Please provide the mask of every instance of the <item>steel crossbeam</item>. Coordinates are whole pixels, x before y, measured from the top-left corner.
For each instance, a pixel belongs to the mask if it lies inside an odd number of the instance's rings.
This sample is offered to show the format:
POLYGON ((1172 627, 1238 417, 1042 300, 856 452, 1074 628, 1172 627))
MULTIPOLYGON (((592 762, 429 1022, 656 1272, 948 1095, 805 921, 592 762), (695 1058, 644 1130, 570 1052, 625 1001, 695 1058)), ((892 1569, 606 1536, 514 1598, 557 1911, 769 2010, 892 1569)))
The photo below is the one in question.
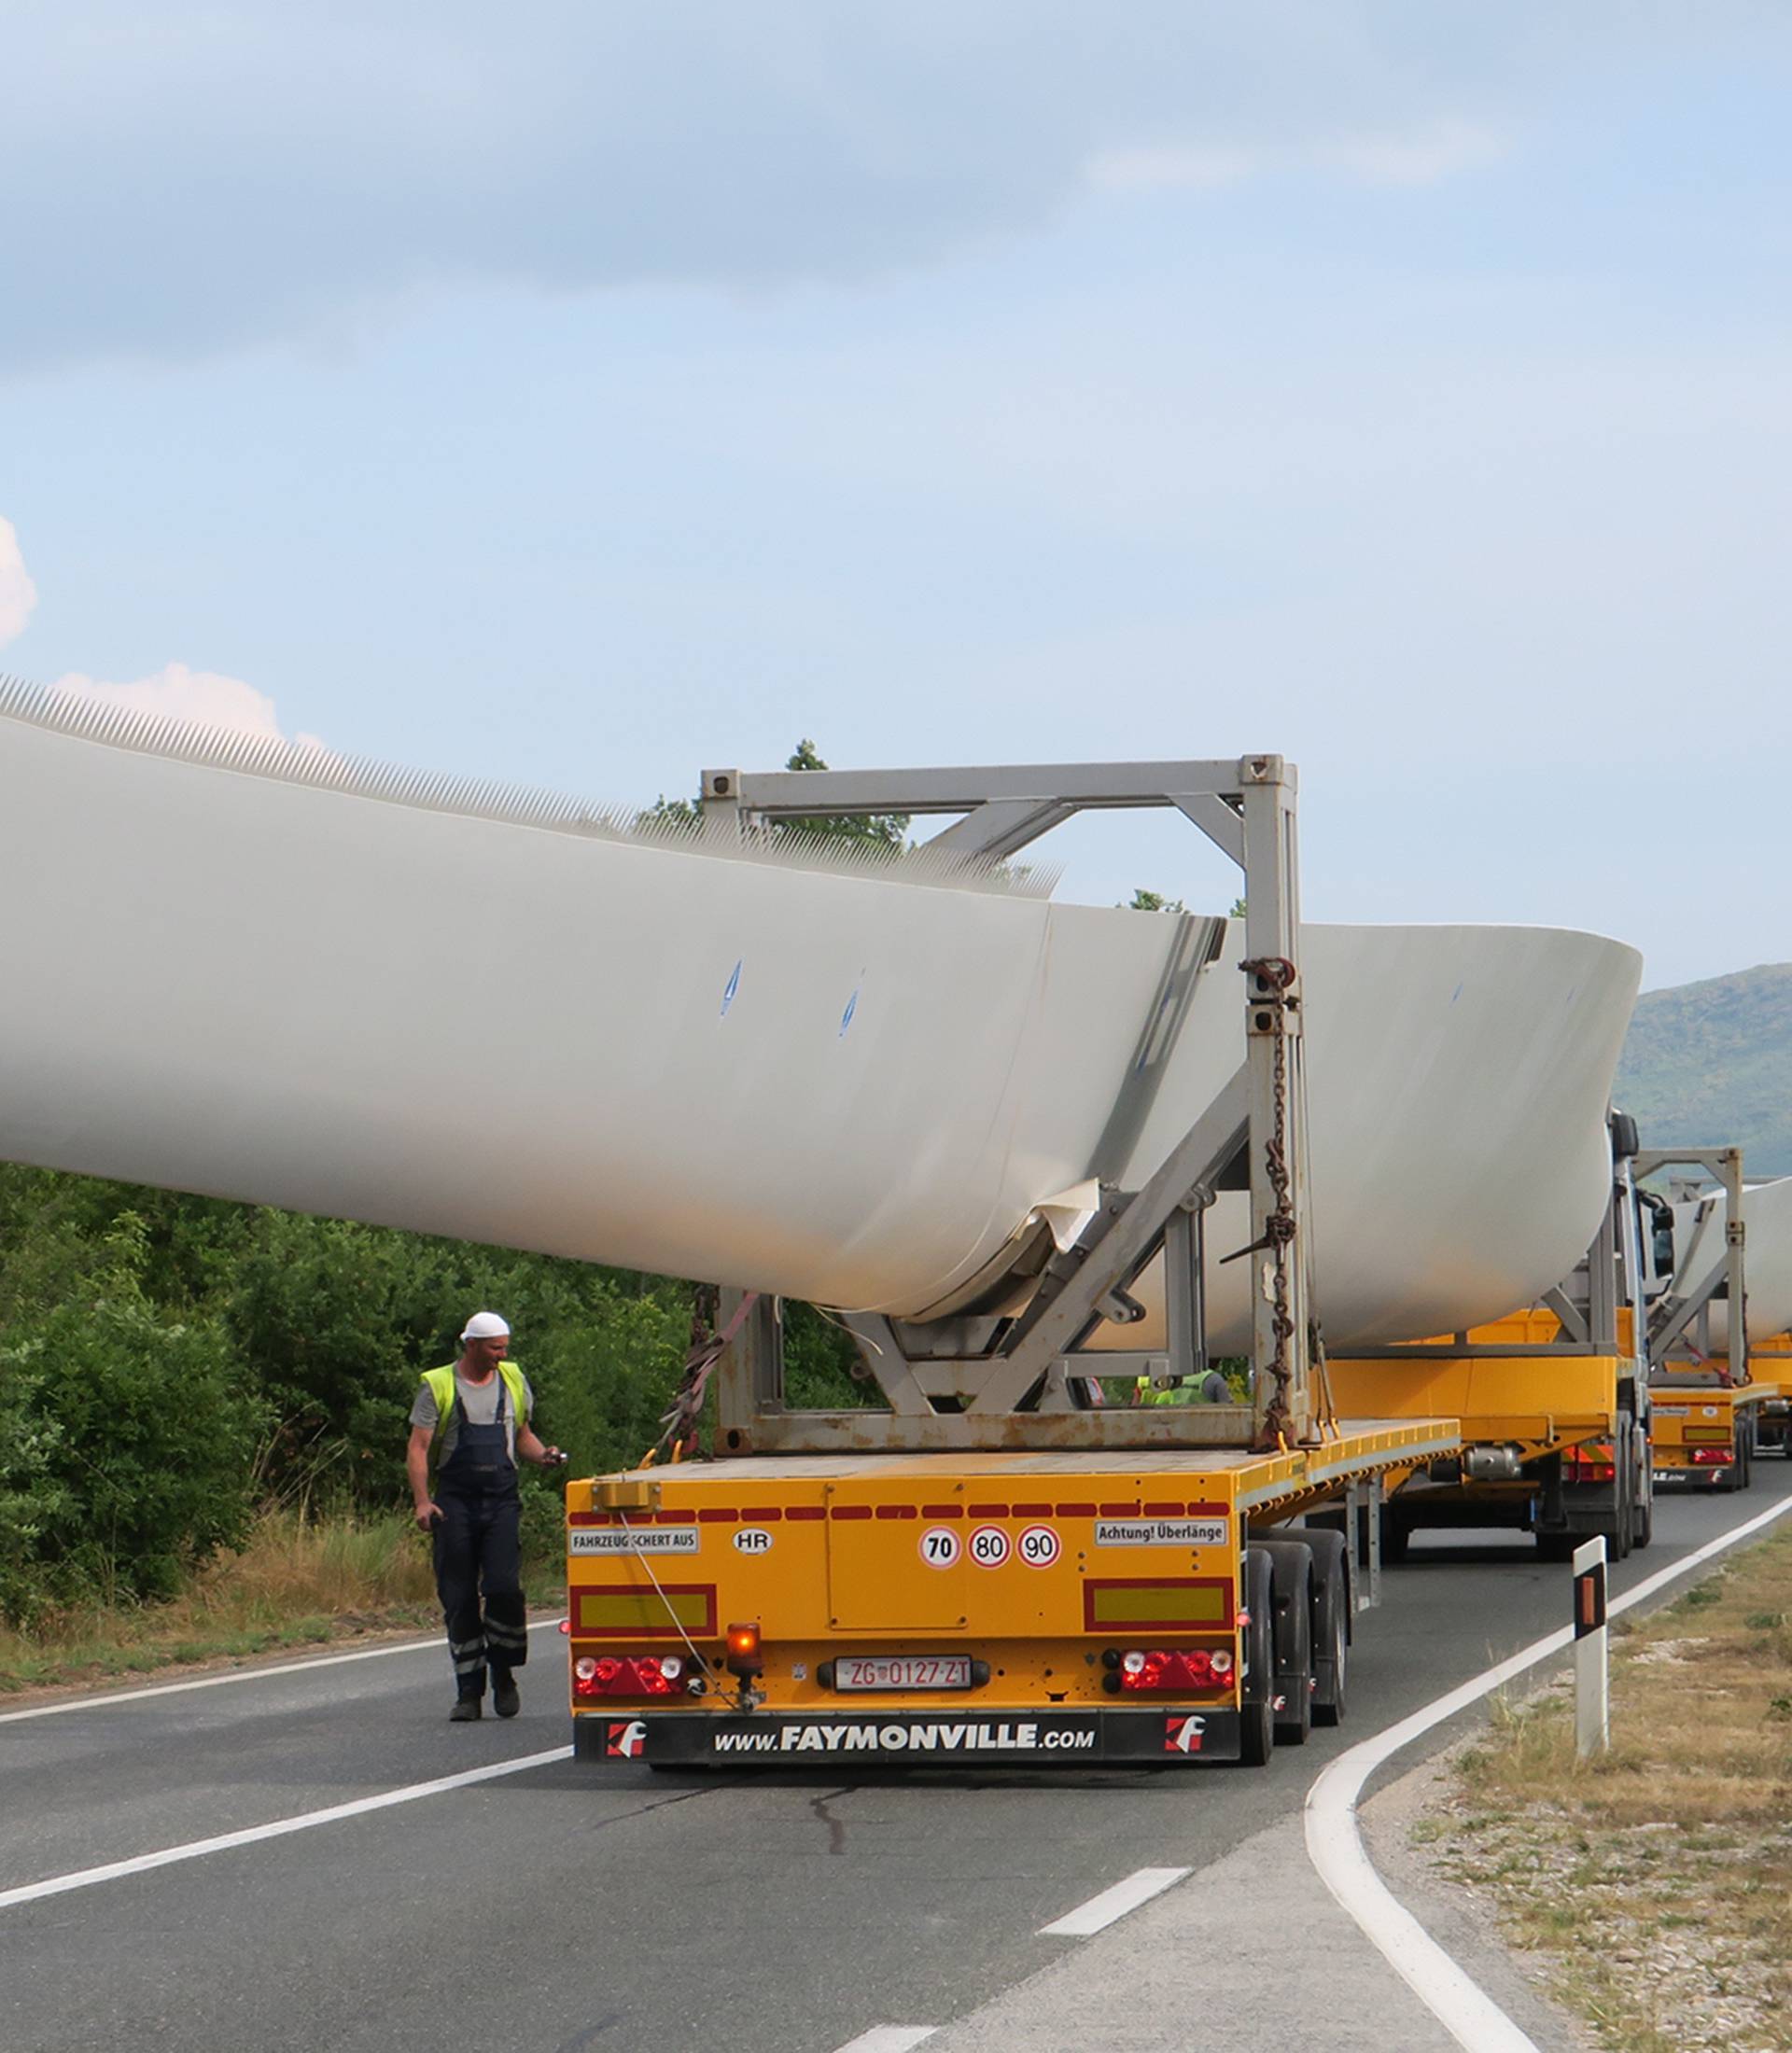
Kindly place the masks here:
MULTIPOLYGON (((835 816, 959 816, 926 845, 963 856, 1003 859, 1079 811, 1176 809, 1243 869, 1245 906, 1244 1058, 1236 1074, 1140 1191, 1101 1186, 1101 1208, 1074 1248, 1050 1261, 1030 1301, 1016 1318, 944 1320, 936 1331, 867 1314, 845 1317, 888 1409, 807 1411, 786 1404, 777 1306, 755 1306, 720 1368, 718 1453, 1142 1446, 1191 1444, 1248 1446, 1307 1441, 1316 1430, 1309 1368, 1309 1244, 1298 943, 1296 772, 1278 755, 1236 760, 869 771, 703 772, 705 817, 733 820, 745 834, 788 820, 835 816), (1137 1359, 1159 1374, 1192 1376, 1207 1366, 1202 1277, 1203 1211, 1222 1183, 1250 1186, 1253 1307, 1252 1403, 1240 1405, 1090 1407, 1088 1379, 1131 1373, 1137 1359), (1168 1356, 1085 1353, 1083 1344, 1104 1317, 1127 1311, 1127 1287, 1160 1251, 1167 1266, 1168 1356)), ((1158 1085, 1196 979, 1215 957, 1223 925, 1183 915, 1134 1065, 1088 1172, 1098 1178, 1126 1156, 1158 1085)))

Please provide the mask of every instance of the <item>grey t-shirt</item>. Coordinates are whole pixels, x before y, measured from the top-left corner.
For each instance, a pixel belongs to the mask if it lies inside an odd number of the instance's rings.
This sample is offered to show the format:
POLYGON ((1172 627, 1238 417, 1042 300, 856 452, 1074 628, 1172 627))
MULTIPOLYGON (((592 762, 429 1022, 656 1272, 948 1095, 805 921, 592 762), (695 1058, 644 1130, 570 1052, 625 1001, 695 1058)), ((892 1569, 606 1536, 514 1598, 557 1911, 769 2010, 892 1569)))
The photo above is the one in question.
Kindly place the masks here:
MULTIPOLYGON (((484 1384, 474 1384, 456 1374, 455 1390, 468 1420, 475 1424, 491 1424, 497 1419, 499 1392, 505 1389, 501 1373, 495 1373, 484 1384)), ((421 1382, 410 1416, 410 1424, 434 1430, 438 1421, 438 1408, 429 1383, 421 1382)), ((452 1415, 435 1450, 438 1468, 449 1459, 458 1440, 458 1418, 452 1415)), ((512 1405, 505 1404, 508 1450, 514 1463, 517 1419, 512 1405)), ((522 1420, 526 1421, 533 1410, 533 1394, 526 1376, 523 1376, 522 1420)))

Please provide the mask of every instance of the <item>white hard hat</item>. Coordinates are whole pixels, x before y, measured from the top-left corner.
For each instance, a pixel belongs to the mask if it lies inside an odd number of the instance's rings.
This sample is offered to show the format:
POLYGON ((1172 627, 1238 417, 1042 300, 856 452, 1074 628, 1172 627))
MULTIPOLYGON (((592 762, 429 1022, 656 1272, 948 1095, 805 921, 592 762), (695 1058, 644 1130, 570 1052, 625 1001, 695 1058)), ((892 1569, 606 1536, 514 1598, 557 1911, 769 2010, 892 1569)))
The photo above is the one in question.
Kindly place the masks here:
POLYGON ((511 1332, 509 1324, 501 1316, 490 1311, 482 1310, 472 1315, 459 1337, 463 1343, 475 1340, 509 1336, 511 1332))

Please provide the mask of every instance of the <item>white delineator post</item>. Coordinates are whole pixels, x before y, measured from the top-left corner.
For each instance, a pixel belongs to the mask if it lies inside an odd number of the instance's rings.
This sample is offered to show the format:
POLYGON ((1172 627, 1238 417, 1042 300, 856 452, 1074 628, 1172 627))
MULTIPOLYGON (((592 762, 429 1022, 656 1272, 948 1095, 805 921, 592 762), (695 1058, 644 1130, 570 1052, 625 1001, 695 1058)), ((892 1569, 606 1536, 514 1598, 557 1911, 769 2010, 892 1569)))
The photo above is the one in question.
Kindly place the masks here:
POLYGON ((1583 1760, 1605 1750, 1609 1742, 1608 1639, 1606 1621, 1606 1543, 1603 1534, 1595 1536, 1575 1549, 1573 1557, 1574 1622, 1575 1669, 1575 1733, 1577 1756, 1583 1760))

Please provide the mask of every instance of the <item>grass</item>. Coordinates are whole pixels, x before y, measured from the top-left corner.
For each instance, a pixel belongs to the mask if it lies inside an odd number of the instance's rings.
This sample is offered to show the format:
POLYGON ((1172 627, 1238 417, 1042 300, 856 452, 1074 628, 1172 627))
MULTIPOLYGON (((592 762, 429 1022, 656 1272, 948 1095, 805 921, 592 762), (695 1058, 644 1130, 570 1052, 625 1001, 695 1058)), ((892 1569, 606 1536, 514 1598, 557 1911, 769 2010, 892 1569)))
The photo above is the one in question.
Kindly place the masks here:
POLYGON ((1486 1738, 1459 1757, 1449 1799, 1414 1835, 1442 1872, 1491 1898, 1508 1942, 1540 1959, 1555 1995, 1589 2020, 1601 2045, 1620 2053, 1743 2053, 1792 2047, 1792 1634, 1784 1602, 1792 1583, 1792 1532, 1731 1557, 1724 1569, 1612 1642, 1610 1751, 1585 1764, 1575 1756, 1572 1686, 1560 1682, 1527 1698, 1497 1700, 1486 1738))
MULTIPOLYGON (((428 1546, 408 1516, 363 1517, 279 1509, 262 1515, 242 1553, 220 1557, 198 1575, 186 1592, 166 1603, 125 1608, 96 1605, 68 1611, 27 1633, 0 1627, 0 1694, 49 1686, 77 1686, 147 1674, 173 1667, 250 1656, 396 1629, 432 1631, 440 1625, 428 1546)), ((532 1592, 553 1599, 561 1572, 558 1562, 526 1578, 532 1592)))

